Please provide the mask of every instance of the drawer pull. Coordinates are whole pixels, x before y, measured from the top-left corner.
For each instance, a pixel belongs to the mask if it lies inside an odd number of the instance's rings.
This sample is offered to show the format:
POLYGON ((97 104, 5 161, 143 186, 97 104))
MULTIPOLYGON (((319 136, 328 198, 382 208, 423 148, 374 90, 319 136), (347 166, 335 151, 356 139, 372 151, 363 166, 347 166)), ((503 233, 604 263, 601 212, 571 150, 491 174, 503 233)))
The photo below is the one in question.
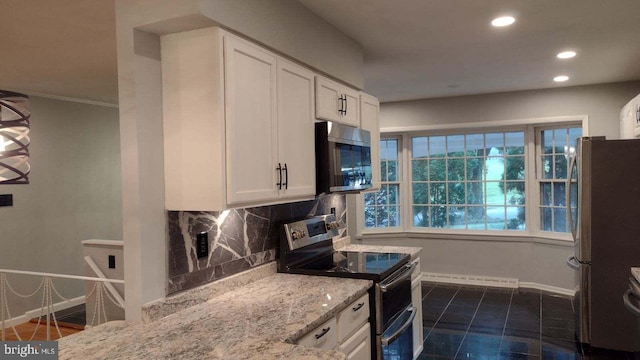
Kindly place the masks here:
POLYGON ((316 340, 320 339, 321 338, 325 335, 330 331, 331 327, 326 327, 328 328, 323 328, 321 332, 315 335, 316 340))
POLYGON ((363 307, 365 303, 363 302, 356 305, 356 306, 351 309, 355 312, 359 310, 363 307))

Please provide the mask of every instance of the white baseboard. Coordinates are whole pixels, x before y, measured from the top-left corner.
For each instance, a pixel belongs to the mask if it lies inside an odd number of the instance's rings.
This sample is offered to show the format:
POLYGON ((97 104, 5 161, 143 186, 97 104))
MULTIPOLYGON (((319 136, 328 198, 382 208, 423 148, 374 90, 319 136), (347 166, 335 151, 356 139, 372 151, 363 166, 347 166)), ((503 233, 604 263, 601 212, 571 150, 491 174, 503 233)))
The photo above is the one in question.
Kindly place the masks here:
POLYGON ((515 289, 520 288, 531 288, 562 295, 571 296, 575 296, 575 289, 568 289, 532 282, 522 282, 515 278, 490 277, 469 275, 451 274, 438 273, 422 272, 421 280, 430 282, 445 283, 464 285, 493 287, 506 288, 511 288, 515 289))
POLYGON ((470 275, 450 274, 438 273, 422 272, 422 280, 441 283, 447 283, 467 285, 478 286, 485 286, 505 288, 518 288, 519 284, 518 279, 512 278, 491 277, 470 275))
POLYGON ((575 296, 575 290, 567 289, 548 285, 531 282, 520 282, 520 287, 527 288, 531 288, 562 295, 571 296, 575 296))
MULTIPOLYGON (((42 310, 40 308, 27 311, 23 315, 15 317, 5 320, 5 328, 25 323, 31 320, 31 319, 39 317, 42 314, 46 313, 46 309, 42 310)), ((53 311, 56 312, 62 310, 85 303, 85 296, 80 296, 75 298, 69 299, 69 301, 64 301, 56 303, 52 305, 53 311)))

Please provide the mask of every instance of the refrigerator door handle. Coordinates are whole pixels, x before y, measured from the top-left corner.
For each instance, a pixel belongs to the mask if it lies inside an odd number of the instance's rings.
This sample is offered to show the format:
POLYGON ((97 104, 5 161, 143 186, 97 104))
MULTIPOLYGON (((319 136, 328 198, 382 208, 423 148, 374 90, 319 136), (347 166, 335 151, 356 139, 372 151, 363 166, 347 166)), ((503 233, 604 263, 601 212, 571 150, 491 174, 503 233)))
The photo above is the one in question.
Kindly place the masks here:
POLYGON ((576 255, 572 255, 568 257, 567 257, 566 261, 567 265, 573 269, 578 270, 580 269, 580 263, 575 256, 576 255))
MULTIPOLYGON (((569 168, 569 172, 567 177, 566 192, 566 199, 567 199, 566 203, 569 225, 574 243, 577 239, 577 232, 575 226, 572 209, 571 208, 571 187, 573 175, 574 165, 576 165, 577 159, 577 155, 573 155, 569 168)), ((580 206, 577 204, 576 202, 576 206, 580 206)), ((578 199, 575 200, 578 201, 578 199)))
POLYGON ((630 298, 633 297, 637 300, 639 300, 639 299, 635 297, 630 288, 623 294, 623 299, 625 307, 637 316, 640 316, 640 309, 637 307, 632 303, 630 298))

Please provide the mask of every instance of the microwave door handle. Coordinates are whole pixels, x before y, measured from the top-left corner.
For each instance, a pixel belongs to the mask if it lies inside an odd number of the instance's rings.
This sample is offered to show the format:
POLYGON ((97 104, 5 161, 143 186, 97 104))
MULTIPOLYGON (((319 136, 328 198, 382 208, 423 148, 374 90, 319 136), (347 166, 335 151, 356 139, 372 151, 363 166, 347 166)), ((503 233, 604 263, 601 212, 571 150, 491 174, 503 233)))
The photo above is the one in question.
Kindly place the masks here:
POLYGON ((417 264, 415 262, 404 266, 405 267, 402 274, 391 281, 392 282, 386 283, 381 283, 380 288, 380 290, 384 293, 398 285, 400 283, 407 278, 411 276, 417 264))
POLYGON ((388 337, 385 337, 381 339, 381 343, 383 346, 387 346, 401 336, 406 329, 413 324, 413 321, 416 315, 416 312, 414 307, 413 306, 409 306, 406 311, 412 312, 411 313, 411 314, 407 321, 401 326, 398 330, 388 337))

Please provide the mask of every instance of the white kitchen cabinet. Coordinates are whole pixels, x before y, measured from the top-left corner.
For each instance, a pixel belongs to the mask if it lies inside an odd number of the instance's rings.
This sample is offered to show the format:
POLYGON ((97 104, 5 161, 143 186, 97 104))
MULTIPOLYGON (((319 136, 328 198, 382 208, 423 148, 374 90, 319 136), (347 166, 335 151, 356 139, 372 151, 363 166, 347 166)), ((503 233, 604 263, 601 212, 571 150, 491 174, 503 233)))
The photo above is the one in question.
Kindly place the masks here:
POLYGON ((331 350, 336 348, 338 344, 337 339, 337 321, 335 317, 332 318, 303 337, 298 341, 298 345, 331 350))
POLYGON ((370 95, 360 92, 360 109, 361 113, 360 124, 360 128, 369 131, 371 136, 371 154, 372 188, 369 190, 379 190, 381 178, 380 169, 380 135, 379 112, 380 107, 378 99, 370 95))
POLYGON ((347 360, 371 360, 371 336, 369 323, 367 321, 356 333, 339 345, 338 350, 346 355, 347 360))
POLYGON ((279 147, 278 162, 285 169, 283 173, 285 184, 280 192, 280 198, 292 198, 304 196, 314 196, 316 191, 315 160, 315 145, 314 114, 315 110, 314 87, 314 78, 315 74, 291 62, 278 58, 278 141, 279 147))
POLYGON ((416 359, 423 349, 423 337, 422 314, 422 304, 421 281, 420 258, 416 258, 413 262, 418 264, 417 265, 412 276, 412 304, 416 311, 416 315, 413 321, 413 351, 414 357, 416 359))
POLYGON ((638 95, 623 107, 621 111, 620 120, 620 138, 625 139, 640 138, 640 95, 638 95))
POLYGON ((163 84, 163 109, 165 160, 165 201, 167 209, 213 211, 234 207, 311 199, 315 195, 314 98, 314 74, 280 57, 257 45, 215 27, 161 36, 163 84))
POLYGON ((352 126, 359 127, 360 123, 360 99, 359 92, 355 90, 321 76, 316 76, 316 118, 322 120, 333 121, 352 126))
POLYGON ((329 349, 336 349, 346 354, 348 359, 360 360, 361 359, 371 359, 371 329, 368 321, 370 314, 369 299, 369 295, 365 294, 360 298, 353 302, 343 309, 335 316, 303 337, 298 342, 299 345, 329 349))
POLYGON ((369 300, 368 294, 366 294, 348 306, 337 315, 338 327, 338 342, 344 342, 352 334, 366 323, 370 315, 369 300))
POLYGON ((226 121, 227 200, 227 204, 233 204, 271 200, 277 198, 279 188, 275 185, 281 172, 276 170, 278 159, 278 121, 276 92, 277 60, 275 55, 234 36, 224 35, 224 46, 226 121))

